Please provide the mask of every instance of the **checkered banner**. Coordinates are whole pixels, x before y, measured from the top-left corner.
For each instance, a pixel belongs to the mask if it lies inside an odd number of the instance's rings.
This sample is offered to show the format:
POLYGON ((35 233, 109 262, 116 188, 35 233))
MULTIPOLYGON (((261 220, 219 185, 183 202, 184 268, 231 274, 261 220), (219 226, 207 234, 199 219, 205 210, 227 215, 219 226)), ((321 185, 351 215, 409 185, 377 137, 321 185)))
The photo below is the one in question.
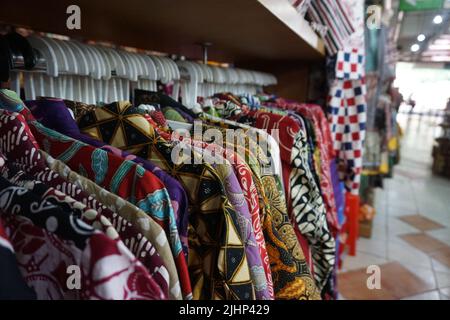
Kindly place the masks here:
POLYGON ((350 50, 340 50, 337 55, 336 70, 336 79, 354 80, 363 79, 365 71, 364 60, 364 50, 360 49, 352 49, 350 50))
POLYGON ((329 114, 333 143, 333 147, 337 155, 339 162, 339 170, 341 178, 345 183, 347 190, 357 195, 359 190, 363 162, 362 153, 366 130, 366 87, 364 79, 354 80, 335 80, 330 90, 329 101, 329 114))

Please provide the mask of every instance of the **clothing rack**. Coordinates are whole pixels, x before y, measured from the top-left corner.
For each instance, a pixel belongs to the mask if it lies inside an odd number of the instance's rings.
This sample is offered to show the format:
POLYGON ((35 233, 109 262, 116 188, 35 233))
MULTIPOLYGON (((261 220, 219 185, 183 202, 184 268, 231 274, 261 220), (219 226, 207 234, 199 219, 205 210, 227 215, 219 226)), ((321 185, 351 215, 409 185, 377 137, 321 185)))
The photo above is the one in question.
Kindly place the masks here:
POLYGON ((181 90, 182 100, 188 106, 195 107, 197 97, 202 90, 200 96, 208 96, 217 92, 256 93, 261 91, 260 87, 276 84, 276 78, 272 75, 266 73, 234 68, 227 68, 202 64, 192 61, 179 60, 175 61, 165 56, 154 56, 95 45, 83 44, 77 41, 63 40, 47 37, 30 36, 23 41, 29 41, 34 53, 39 57, 38 62, 31 71, 23 72, 23 66, 24 57, 16 53, 13 58, 14 64, 12 71, 12 86, 18 93, 20 88, 19 71, 24 74, 25 96, 29 99, 34 99, 37 93, 43 96, 53 96, 61 98, 74 98, 73 93, 64 91, 64 86, 73 87, 73 77, 82 83, 77 84, 82 87, 75 99, 87 103, 106 102, 129 99, 128 92, 138 89, 156 91, 156 84, 158 80, 166 84, 171 82, 175 84, 172 97, 178 101, 178 94, 181 90), (82 95, 83 87, 87 88, 86 83, 97 88, 96 95, 82 95), (112 91, 111 96, 107 93, 112 91))
MULTIPOLYGON (((47 34, 33 33, 24 38, 35 57, 33 65, 28 65, 26 52, 13 56, 10 82, 14 91, 0 89, 0 138, 17 141, 19 146, 0 145, 5 156, 0 183, 3 190, 20 191, 10 204, 23 204, 22 214, 31 221, 28 225, 61 238, 60 247, 74 254, 75 259, 42 266, 39 272, 58 276, 50 290, 38 286, 35 291, 40 299, 174 299, 261 300, 284 299, 333 299, 336 295, 334 281, 340 225, 337 216, 338 205, 333 196, 345 192, 339 182, 329 125, 320 105, 306 105, 289 99, 306 102, 309 69, 324 62, 324 44, 288 1, 268 0, 218 0, 213 7, 209 0, 142 1, 130 0, 125 7, 121 1, 109 1, 102 20, 97 17, 105 8, 93 1, 78 1, 82 14, 82 29, 68 30, 65 25, 67 0, 55 3, 52 11, 63 13, 52 21, 48 11, 39 9, 52 1, 23 1, 23 11, 18 15, 14 1, 5 0, 0 13, 0 22, 63 35, 64 39, 47 34), (87 280, 79 291, 65 291, 65 265, 96 266, 105 284, 93 284, 91 269, 84 270, 87 280), (48 193, 38 181, 75 199, 67 206, 56 196, 54 211, 43 225, 41 215, 31 215, 31 204, 46 204, 48 193), (173 125, 194 133, 194 138, 178 139, 173 125), (244 141, 227 141, 229 132, 241 133, 244 141), (269 94, 288 87, 291 94, 283 98, 269 94), (119 263, 110 263, 110 252, 118 252, 119 263), (116 272, 122 265, 134 282, 116 272), (200 54, 198 43, 214 43, 200 54), (211 161, 204 155, 216 154, 223 163, 211 161), (197 140, 194 123, 201 126, 202 138, 197 140), (68 227, 62 230, 55 227, 54 217, 62 218, 59 225, 68 227), (184 58, 143 51, 149 48, 184 58), (30 201, 18 197, 23 195, 32 197, 32 193, 40 193, 30 201), (34 17, 29 26, 21 15, 34 17), (223 12, 233 19, 216 19, 223 12), (61 241, 76 239, 75 245, 61 241)), ((6 226, 14 248, 20 239, 15 236, 22 222, 13 215, 15 209, 2 202, 6 226)), ((38 253, 39 248, 30 253, 17 250, 21 265, 38 253)), ((37 271, 20 268, 31 280, 37 271)), ((61 258, 48 249, 48 256, 59 262, 61 258)))

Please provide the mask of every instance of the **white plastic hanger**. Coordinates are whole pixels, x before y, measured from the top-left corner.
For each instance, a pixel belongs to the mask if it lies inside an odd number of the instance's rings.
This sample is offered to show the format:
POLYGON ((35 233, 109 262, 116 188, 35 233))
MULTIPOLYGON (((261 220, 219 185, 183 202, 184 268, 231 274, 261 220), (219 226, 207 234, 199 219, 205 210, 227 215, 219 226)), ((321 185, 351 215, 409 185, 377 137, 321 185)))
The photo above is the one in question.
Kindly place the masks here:
POLYGON ((95 82, 96 99, 95 103, 101 102, 105 102, 107 100, 108 86, 107 82, 111 79, 113 70, 115 67, 112 66, 112 59, 106 49, 100 46, 94 46, 100 56, 104 64, 105 69, 101 79, 93 81, 95 82))
POLYGON ((58 77, 48 76, 44 76, 44 86, 41 91, 42 95, 61 98, 65 95, 65 86, 63 80, 61 76, 62 73, 67 73, 69 68, 68 60, 61 46, 57 42, 50 38, 42 37, 41 39, 55 54, 56 58, 56 62, 58 66, 58 77))
POLYGON ((163 63, 159 56, 151 56, 152 60, 154 61, 157 66, 158 70, 158 74, 160 77, 159 79, 162 83, 167 84, 170 80, 171 75, 171 71, 166 68, 165 63, 163 63))
POLYGON ((148 79, 153 82, 151 82, 152 89, 149 90, 157 91, 156 90, 156 82, 159 78, 158 77, 158 69, 153 59, 152 59, 147 55, 142 55, 141 58, 145 61, 149 71, 148 79), (153 88, 154 85, 154 90, 153 88))
POLYGON ((68 70, 66 75, 62 75, 60 76, 63 86, 65 86, 64 91, 62 98, 73 100, 73 75, 79 74, 79 62, 78 62, 73 49, 69 44, 69 41, 64 41, 54 39, 60 46, 63 51, 64 51, 67 58, 68 66, 68 70))
POLYGON ((154 63, 157 69, 158 78, 157 80, 161 81, 165 81, 166 77, 168 77, 168 75, 166 75, 166 71, 163 65, 159 59, 155 56, 149 56, 149 57, 154 63))
MULTIPOLYGON (((29 36, 28 40, 31 46, 39 51, 44 58, 46 62, 46 74, 50 77, 54 77, 58 76, 59 71, 58 66, 58 60, 54 48, 47 43, 42 38, 34 36, 29 36)), ((24 72, 25 86, 25 94, 27 100, 34 99, 38 96, 46 96, 46 87, 49 87, 44 80, 44 73, 24 72)))
POLYGON ((94 90, 89 90, 89 86, 91 83, 89 79, 91 77, 95 79, 101 79, 101 70, 100 63, 97 56, 83 44, 77 41, 70 42, 79 50, 79 54, 85 57, 88 65, 88 75, 82 75, 74 79, 74 98, 78 101, 86 103, 93 103, 93 95, 91 91, 94 90))
POLYGON ((182 78, 181 81, 181 97, 182 101, 188 108, 192 109, 196 108, 196 101, 198 94, 198 82, 199 82, 198 78, 199 76, 197 71, 193 64, 187 61, 177 61, 177 64, 179 67, 180 74, 182 78))

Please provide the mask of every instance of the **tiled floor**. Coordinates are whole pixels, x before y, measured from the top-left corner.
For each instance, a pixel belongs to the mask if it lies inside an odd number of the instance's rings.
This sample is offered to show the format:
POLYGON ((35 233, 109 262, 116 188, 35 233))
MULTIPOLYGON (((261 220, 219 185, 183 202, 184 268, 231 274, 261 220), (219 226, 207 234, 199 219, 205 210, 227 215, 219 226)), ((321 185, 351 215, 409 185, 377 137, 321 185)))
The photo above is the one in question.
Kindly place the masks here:
POLYGON ((377 211, 373 224, 372 238, 359 238, 357 252, 356 257, 346 256, 337 281, 341 299, 379 299, 450 300, 450 180, 434 176, 431 172, 431 151, 434 138, 439 132, 434 118, 425 117, 421 118, 403 116, 399 121, 406 133, 402 141, 401 163, 395 167, 393 179, 385 179, 384 189, 377 189, 375 206, 377 211), (379 266, 381 289, 368 289, 367 282, 371 274, 366 271, 369 265, 379 266))

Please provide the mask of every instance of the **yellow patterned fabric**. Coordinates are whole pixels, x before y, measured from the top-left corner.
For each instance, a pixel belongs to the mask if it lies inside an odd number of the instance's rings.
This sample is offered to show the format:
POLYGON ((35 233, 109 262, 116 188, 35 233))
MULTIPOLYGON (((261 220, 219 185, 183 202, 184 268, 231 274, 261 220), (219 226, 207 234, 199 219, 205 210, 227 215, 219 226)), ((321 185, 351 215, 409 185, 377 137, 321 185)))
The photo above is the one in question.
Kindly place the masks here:
POLYGON ((243 300, 254 300, 255 294, 243 242, 240 236, 240 226, 233 213, 234 209, 227 199, 222 182, 214 168, 207 163, 193 164, 189 161, 184 162, 185 157, 199 158, 198 154, 191 148, 185 148, 182 155, 172 152, 176 146, 163 140, 141 113, 128 102, 117 102, 90 110, 83 110, 74 114, 81 114, 76 120, 82 132, 92 137, 103 141, 110 145, 132 153, 140 157, 151 161, 177 179, 182 185, 188 194, 189 200, 189 267, 194 299, 243 300), (180 158, 172 160, 172 156, 180 158))
MULTIPOLYGON (((254 181, 260 197, 260 209, 265 239, 270 262, 276 299, 302 299, 321 300, 320 292, 316 286, 308 266, 302 249, 288 215, 285 198, 281 183, 278 177, 272 174, 273 170, 268 166, 270 154, 265 154, 252 138, 253 134, 246 134, 245 144, 228 144, 227 147, 232 149, 245 159, 252 171, 254 181), (258 153, 253 155, 252 151, 258 153)), ((218 126, 203 125, 203 130, 218 128, 223 134, 223 140, 226 141, 226 129, 230 127, 228 124, 215 122, 218 126)), ((258 136, 259 141, 264 138, 258 136)))

